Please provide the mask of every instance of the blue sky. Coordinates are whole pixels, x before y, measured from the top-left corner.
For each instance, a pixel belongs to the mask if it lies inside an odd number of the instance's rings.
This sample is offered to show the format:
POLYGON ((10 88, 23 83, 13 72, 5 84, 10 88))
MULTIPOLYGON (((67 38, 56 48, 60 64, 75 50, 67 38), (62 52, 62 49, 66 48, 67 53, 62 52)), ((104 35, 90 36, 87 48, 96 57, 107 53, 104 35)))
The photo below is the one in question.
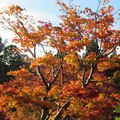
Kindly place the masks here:
MULTIPOLYGON (((11 4, 15 4, 19 5, 27 10, 27 11, 35 16, 36 16, 40 19, 47 20, 45 21, 49 20, 56 23, 59 22, 60 22, 59 19, 60 12, 59 11, 59 7, 60 6, 56 5, 56 0, 0 0, 0 7, 6 6, 11 4)), ((82 8, 88 6, 94 9, 96 9, 98 1, 99 0, 72 0, 76 2, 74 3, 80 4, 82 8)), ((117 9, 120 9, 120 0, 111 0, 111 4, 117 9)), ((71 0, 64 0, 62 1, 67 1, 67 2, 71 0)))
MULTIPOLYGON (((37 19, 46 21, 50 21, 56 25, 57 24, 59 24, 60 20, 59 18, 60 14, 59 7, 60 6, 56 5, 56 0, 0 0, 0 7, 3 7, 8 5, 15 4, 19 5, 24 8, 32 15, 37 18, 37 19)), ((87 6, 92 7, 90 8, 96 9, 97 5, 97 1, 99 0, 73 0, 76 4, 80 4, 81 6, 81 8, 83 8, 87 6)), ((120 0, 111 0, 111 4, 117 9, 120 9, 120 0)), ((4 37, 6 36, 6 32, 0 30, 0 35, 4 38, 6 39, 8 37, 4 37)), ((7 33, 10 39, 10 35, 12 37, 11 33, 7 32, 7 33)), ((62 0, 67 2, 71 0, 62 0)))

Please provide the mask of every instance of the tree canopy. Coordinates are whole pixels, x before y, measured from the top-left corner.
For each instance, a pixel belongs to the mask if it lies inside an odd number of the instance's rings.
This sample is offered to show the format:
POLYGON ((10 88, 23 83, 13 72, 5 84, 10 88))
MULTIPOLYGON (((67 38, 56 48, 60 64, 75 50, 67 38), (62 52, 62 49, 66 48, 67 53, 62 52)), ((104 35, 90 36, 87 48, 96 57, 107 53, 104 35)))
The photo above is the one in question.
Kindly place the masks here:
MULTIPOLYGON (((62 120, 74 119, 87 120, 109 120, 116 119, 120 116, 119 112, 120 96, 119 92, 120 84, 120 54, 115 54, 116 50, 120 45, 120 30, 114 29, 114 25, 116 21, 115 15, 119 13, 119 11, 115 11, 108 0, 98 0, 98 6, 96 11, 86 7, 85 9, 81 10, 79 6, 72 4, 69 5, 59 0, 56 2, 60 7, 62 13, 61 17, 62 21, 59 26, 55 26, 49 22, 40 21, 36 21, 24 11, 24 9, 17 5, 12 5, 7 8, 4 8, 0 13, 0 20, 1 26, 15 33, 15 37, 13 38, 13 42, 20 45, 20 50, 30 54, 26 61, 30 63, 29 69, 24 66, 17 70, 8 72, 8 75, 13 75, 17 77, 13 80, 0 86, 0 108, 2 116, 6 117, 7 119, 14 120, 28 119, 29 120, 62 120), (83 54, 82 51, 86 51, 83 54)), ((10 52, 7 48, 5 53, 10 52)))

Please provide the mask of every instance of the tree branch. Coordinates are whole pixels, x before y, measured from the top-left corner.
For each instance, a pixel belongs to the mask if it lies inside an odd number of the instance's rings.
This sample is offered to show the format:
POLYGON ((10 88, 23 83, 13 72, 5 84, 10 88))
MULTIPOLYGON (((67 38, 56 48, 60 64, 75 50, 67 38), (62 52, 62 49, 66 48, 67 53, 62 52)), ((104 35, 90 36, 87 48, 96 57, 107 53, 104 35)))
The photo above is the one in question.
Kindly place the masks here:
POLYGON ((64 110, 68 110, 66 109, 70 106, 70 102, 71 98, 70 99, 66 101, 64 105, 60 108, 54 119, 55 120, 59 120, 61 118, 64 111, 64 110))
POLYGON ((37 73, 40 78, 44 84, 46 88, 47 93, 50 89, 49 87, 50 87, 42 73, 39 66, 37 68, 37 73))
POLYGON ((52 81, 51 83, 50 81, 50 86, 53 86, 51 85, 55 83, 60 72, 62 68, 63 61, 63 57, 60 64, 59 64, 57 72, 52 76, 54 77, 52 81))
POLYGON ((95 66, 96 68, 97 63, 94 65, 92 65, 88 76, 86 79, 85 76, 86 71, 85 70, 83 71, 82 80, 82 87, 86 87, 90 82, 90 81, 92 78, 92 76, 94 72, 95 66))

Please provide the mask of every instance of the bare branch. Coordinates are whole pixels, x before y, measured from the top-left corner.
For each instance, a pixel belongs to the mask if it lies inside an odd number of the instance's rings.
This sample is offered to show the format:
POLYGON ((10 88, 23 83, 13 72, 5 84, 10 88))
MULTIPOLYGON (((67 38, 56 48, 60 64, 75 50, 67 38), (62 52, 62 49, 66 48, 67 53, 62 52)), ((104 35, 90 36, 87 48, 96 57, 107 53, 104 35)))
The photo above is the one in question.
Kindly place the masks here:
POLYGON ((70 99, 66 101, 64 105, 60 108, 54 119, 55 120, 59 120, 61 118, 64 111, 65 110, 70 106, 70 102, 71 98, 70 99))
POLYGON ((97 63, 94 65, 92 65, 88 76, 86 79, 85 75, 86 71, 85 70, 83 71, 82 80, 82 87, 86 87, 90 82, 90 81, 92 78, 92 76, 96 67, 97 63))
POLYGON ((84 68, 82 75, 82 87, 86 86, 85 85, 85 72, 86 72, 84 68))
POLYGON ((45 49, 43 44, 40 44, 40 46, 41 46, 44 53, 45 54, 47 54, 47 51, 45 49))
POLYGON ((113 46, 115 47, 110 51, 108 53, 104 53, 107 51, 105 51, 98 55, 98 59, 101 58, 105 57, 109 55, 113 52, 115 51, 117 46, 113 46))
POLYGON ((58 69, 56 73, 55 73, 53 77, 54 77, 52 81, 51 83, 50 81, 50 86, 55 83, 60 72, 62 67, 63 61, 63 57, 58 67, 58 69))
POLYGON ((85 82, 86 85, 88 85, 92 77, 94 71, 94 67, 92 66, 90 70, 89 76, 88 77, 85 82))
POLYGON ((47 82, 47 81, 43 75, 41 71, 39 65, 37 68, 37 73, 40 78, 44 84, 46 88, 47 92, 48 91, 50 90, 49 85, 47 82))

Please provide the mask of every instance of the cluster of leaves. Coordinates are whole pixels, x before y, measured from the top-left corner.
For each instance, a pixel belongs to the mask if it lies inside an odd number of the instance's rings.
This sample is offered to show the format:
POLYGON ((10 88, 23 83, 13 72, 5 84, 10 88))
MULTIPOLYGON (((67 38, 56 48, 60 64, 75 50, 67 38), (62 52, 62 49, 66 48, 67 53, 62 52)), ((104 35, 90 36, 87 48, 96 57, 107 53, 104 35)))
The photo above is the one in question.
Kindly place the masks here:
POLYGON ((50 23, 42 22, 43 21, 34 22, 33 18, 27 15, 24 10, 19 6, 13 5, 5 9, 0 12, 0 22, 2 26, 6 29, 12 30, 16 35, 13 41, 21 45, 21 50, 32 55, 26 60, 30 63, 29 70, 25 66, 18 70, 9 72, 8 75, 13 75, 17 77, 14 80, 4 84, 0 85, 0 114, 7 119, 14 120, 28 119, 29 120, 58 120, 62 119, 66 120, 69 119, 92 120, 111 120, 115 118, 117 113, 114 113, 119 111, 119 107, 116 107, 120 101, 120 96, 119 92, 120 84, 120 55, 114 54, 117 48, 120 44, 120 31, 112 28, 115 22, 114 15, 114 10, 112 6, 108 5, 110 1, 106 0, 99 0, 99 4, 96 12, 89 8, 82 10, 77 6, 71 5, 70 6, 61 1, 57 1, 57 3, 61 8, 62 12, 61 19, 64 21, 58 26, 54 26, 50 23), (83 56, 80 54, 82 50, 86 51, 83 56))

